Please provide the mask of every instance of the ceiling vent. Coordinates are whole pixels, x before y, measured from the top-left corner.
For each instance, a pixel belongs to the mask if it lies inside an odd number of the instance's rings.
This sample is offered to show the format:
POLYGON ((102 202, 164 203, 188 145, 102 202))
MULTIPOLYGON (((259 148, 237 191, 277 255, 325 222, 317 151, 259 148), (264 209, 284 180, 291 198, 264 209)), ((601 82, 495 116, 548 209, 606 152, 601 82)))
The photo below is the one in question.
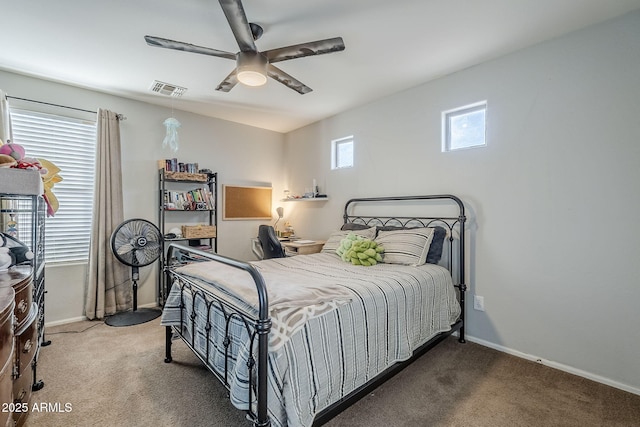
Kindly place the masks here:
POLYGON ((188 88, 186 88, 171 84, 162 82, 156 80, 152 84, 150 88, 151 91, 159 93, 163 95, 175 97, 181 97, 188 88))

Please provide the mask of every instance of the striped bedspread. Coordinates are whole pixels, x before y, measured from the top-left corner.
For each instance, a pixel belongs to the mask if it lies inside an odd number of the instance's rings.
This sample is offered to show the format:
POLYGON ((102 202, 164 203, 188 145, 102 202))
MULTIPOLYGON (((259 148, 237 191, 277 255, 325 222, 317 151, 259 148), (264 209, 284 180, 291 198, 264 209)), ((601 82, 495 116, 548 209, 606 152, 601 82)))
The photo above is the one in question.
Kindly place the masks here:
MULTIPOLYGON (((269 412, 273 426, 310 426, 317 413, 365 383, 396 362, 408 359, 414 350, 437 333, 449 330, 461 313, 451 278, 446 268, 429 264, 418 267, 384 264, 369 267, 355 266, 341 261, 337 255, 320 253, 311 255, 265 260, 254 264, 265 277, 286 276, 288 281, 297 280, 306 283, 328 283, 342 287, 352 295, 350 302, 339 304, 318 316, 309 316, 303 324, 288 333, 278 346, 270 346, 269 361, 268 389, 269 412)), ((210 367, 224 377, 225 353, 223 343, 226 324, 215 305, 208 305, 198 296, 195 304, 191 304, 192 292, 183 292, 185 307, 182 317, 187 324, 181 327, 183 334, 209 363, 210 367), (210 332, 206 332, 207 310, 213 312, 210 332), (191 316, 195 306, 195 337, 191 335, 191 316)), ((248 376, 246 365, 249 353, 248 334, 242 321, 231 321, 231 357, 227 377, 232 404, 241 409, 248 409, 248 376)), ((180 327, 180 286, 174 285, 165 305, 161 324, 180 327)), ((203 288, 216 285, 202 283, 203 288)), ((268 288, 271 281, 265 279, 268 288)))

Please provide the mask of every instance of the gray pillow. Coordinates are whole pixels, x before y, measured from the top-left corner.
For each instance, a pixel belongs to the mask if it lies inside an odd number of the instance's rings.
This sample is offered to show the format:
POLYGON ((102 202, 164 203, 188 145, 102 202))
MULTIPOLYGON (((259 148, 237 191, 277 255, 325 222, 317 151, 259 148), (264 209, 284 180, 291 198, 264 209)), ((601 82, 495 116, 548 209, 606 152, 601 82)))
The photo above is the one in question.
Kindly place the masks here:
POLYGON ((341 228, 341 230, 361 230, 371 228, 371 226, 365 224, 357 223, 345 223, 341 228))
POLYGON ((426 263, 436 264, 441 260, 443 250, 444 242, 447 232, 445 228, 440 226, 434 226, 434 234, 432 240, 426 260, 426 263))

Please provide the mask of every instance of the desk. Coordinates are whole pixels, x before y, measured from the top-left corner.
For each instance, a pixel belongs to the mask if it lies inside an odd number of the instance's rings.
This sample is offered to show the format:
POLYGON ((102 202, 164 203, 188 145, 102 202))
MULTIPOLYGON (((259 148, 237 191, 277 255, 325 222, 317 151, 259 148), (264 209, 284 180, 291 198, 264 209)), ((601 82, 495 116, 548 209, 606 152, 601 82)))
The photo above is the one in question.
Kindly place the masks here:
POLYGON ((303 240, 298 241, 282 242, 282 245, 284 248, 287 256, 312 254, 320 252, 325 242, 324 240, 307 241, 303 240))
MULTIPOLYGON (((286 256, 290 256, 308 254, 316 253, 320 252, 325 242, 324 240, 314 240, 314 241, 302 239, 292 240, 288 238, 278 238, 285 251, 286 256)), ((252 238, 251 243, 252 251, 259 260, 263 259, 262 247, 258 238, 252 238)))

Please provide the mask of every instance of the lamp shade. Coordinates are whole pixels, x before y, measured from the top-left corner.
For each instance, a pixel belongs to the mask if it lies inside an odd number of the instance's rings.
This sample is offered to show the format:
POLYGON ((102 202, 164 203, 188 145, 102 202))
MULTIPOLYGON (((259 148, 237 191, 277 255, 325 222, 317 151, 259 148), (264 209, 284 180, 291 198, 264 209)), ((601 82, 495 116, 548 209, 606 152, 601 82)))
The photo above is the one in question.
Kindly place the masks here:
POLYGON ((237 55, 237 78, 239 82, 248 86, 260 86, 265 84, 267 80, 267 58, 258 52, 239 52, 237 55))
POLYGON ((279 220, 283 218, 283 208, 281 207, 277 207, 276 210, 278 217, 275 222, 273 227, 277 229, 277 224, 279 221, 279 220))

